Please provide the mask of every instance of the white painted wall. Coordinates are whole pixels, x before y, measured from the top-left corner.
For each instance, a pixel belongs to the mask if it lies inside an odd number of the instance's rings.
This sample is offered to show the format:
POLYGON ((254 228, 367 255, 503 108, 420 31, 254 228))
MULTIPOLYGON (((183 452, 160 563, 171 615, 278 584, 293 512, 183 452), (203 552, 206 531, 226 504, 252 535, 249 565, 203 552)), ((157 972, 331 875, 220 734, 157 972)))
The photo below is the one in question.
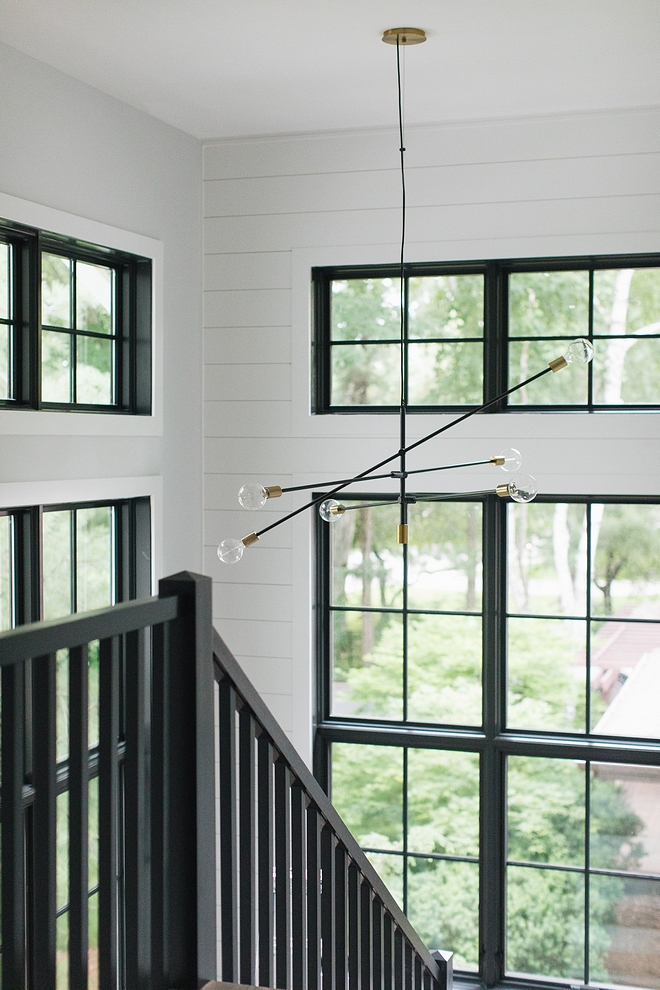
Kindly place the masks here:
POLYGON ((128 418, 47 413, 6 413, 0 410, 0 498, 20 490, 22 498, 66 498, 86 497, 75 493, 93 489, 101 499, 106 478, 108 497, 151 493, 155 514, 155 533, 163 536, 156 577, 182 569, 202 570, 201 317, 201 147, 195 139, 88 86, 0 44, 0 194, 0 206, 11 219, 48 226, 51 222, 65 233, 75 234, 85 222, 102 236, 132 239, 154 247, 160 271, 158 305, 162 349, 161 414, 150 421, 128 418))
MULTIPOLYGON (((302 496, 285 496, 254 515, 240 510, 235 495, 244 480, 286 485, 352 474, 396 449, 396 417, 338 416, 313 417, 309 413, 309 273, 312 265, 396 261, 400 223, 397 137, 393 131, 225 141, 204 148, 205 300, 205 570, 214 578, 214 612, 217 627, 302 753, 309 755, 311 715, 311 545, 308 513, 265 536, 234 568, 220 564, 214 550, 219 539, 261 528, 275 515, 300 504, 302 496)), ((660 109, 411 128, 406 135, 409 215, 407 260, 428 260, 660 251, 660 109)), ((654 493, 658 492, 660 419, 656 414, 518 414, 476 417, 437 444, 449 461, 489 455, 515 441, 543 491, 555 493, 654 493)), ((458 485, 482 487, 483 473, 451 478, 458 485)), ((415 417, 411 428, 418 436, 432 429, 431 417, 415 417)))

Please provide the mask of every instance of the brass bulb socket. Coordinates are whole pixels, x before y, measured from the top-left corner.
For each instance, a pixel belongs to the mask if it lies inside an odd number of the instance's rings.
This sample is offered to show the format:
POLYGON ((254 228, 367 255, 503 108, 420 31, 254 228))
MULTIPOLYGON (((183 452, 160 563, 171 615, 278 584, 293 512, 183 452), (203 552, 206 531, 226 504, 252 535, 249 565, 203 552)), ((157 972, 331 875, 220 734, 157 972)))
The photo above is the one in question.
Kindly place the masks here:
POLYGON ((243 537, 241 541, 246 548, 255 543, 258 542, 259 538, 256 532, 253 532, 243 537))
POLYGON ((503 466, 505 463, 505 457, 500 455, 490 457, 490 463, 499 466, 503 466))
POLYGON ((504 498, 509 496, 509 483, 503 483, 496 486, 496 493, 499 497, 504 498))
POLYGON ((398 40, 400 46, 409 46, 423 43, 427 40, 424 30, 417 28, 401 28, 389 29, 385 31, 382 37, 382 41, 387 44, 396 45, 398 40))
POLYGON ((549 362, 549 366, 554 374, 568 365, 568 363, 565 357, 562 356, 549 362))
POLYGON ((267 498, 277 498, 281 497, 283 493, 281 486, 277 485, 272 486, 264 486, 264 489, 267 494, 267 498))
POLYGON ((399 524, 397 527, 397 543, 403 545, 408 545, 408 524, 399 524))
POLYGON ((345 513, 346 509, 345 505, 339 504, 331 508, 331 514, 340 515, 345 513))

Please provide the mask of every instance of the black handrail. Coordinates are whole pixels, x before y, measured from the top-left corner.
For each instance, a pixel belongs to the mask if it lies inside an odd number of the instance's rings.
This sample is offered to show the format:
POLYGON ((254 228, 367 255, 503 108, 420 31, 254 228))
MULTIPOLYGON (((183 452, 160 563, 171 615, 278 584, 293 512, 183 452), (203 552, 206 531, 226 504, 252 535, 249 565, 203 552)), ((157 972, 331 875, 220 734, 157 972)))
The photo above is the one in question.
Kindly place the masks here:
POLYGON ((229 982, 305 990, 451 990, 451 952, 429 952, 313 776, 215 629, 213 650, 219 698, 220 864, 222 979, 229 982))

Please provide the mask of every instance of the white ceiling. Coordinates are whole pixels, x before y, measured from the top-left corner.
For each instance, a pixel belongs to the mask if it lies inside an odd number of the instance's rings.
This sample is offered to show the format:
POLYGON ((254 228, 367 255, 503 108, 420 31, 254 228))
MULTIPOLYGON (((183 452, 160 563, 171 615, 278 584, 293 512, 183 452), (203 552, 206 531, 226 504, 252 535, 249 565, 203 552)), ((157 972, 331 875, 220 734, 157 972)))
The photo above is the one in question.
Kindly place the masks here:
POLYGON ((395 49, 380 42, 382 30, 398 26, 422 26, 430 37, 426 44, 405 51, 407 124, 655 105, 660 103, 660 0, 0 0, 0 40, 201 139, 393 125, 395 117, 395 49))

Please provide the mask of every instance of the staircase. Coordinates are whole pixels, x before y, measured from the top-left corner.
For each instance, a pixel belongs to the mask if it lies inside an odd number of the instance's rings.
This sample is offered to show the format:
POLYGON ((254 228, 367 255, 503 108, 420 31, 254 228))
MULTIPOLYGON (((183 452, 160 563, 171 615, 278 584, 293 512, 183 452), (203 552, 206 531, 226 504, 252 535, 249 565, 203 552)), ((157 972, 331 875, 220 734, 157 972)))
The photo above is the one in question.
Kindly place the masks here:
POLYGON ((34 624, 0 634, 2 681, 2 990, 94 990, 88 974, 90 954, 89 897, 98 894, 98 990, 233 990, 253 986, 300 990, 452 990, 451 953, 427 950, 211 623, 211 580, 185 571, 160 581, 158 598, 123 603, 112 608, 34 624), (99 778, 98 885, 90 890, 88 837, 90 780, 99 778), (90 654, 98 650, 99 742, 89 749, 90 654), (57 903, 58 839, 60 860, 65 849, 68 873, 68 904, 57 903), (68 843, 58 833, 58 794, 68 794, 68 843), (68 697, 66 757, 57 759, 64 695, 68 697), (57 918, 68 917, 68 956, 57 943, 57 918))

